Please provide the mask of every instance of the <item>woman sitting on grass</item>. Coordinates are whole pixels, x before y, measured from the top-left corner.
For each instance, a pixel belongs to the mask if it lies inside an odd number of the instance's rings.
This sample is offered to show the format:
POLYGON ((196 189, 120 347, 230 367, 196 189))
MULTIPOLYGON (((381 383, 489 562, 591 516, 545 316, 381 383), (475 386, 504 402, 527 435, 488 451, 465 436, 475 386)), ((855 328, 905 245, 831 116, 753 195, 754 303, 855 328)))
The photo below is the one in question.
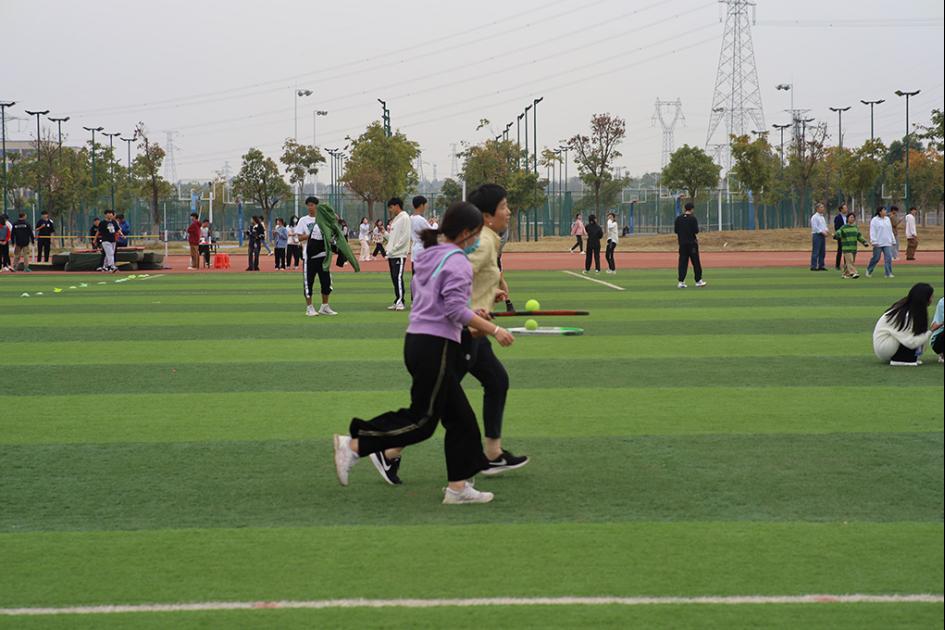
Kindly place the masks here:
POLYGON ((916 366, 922 363, 918 359, 924 346, 928 342, 932 332, 940 328, 943 324, 933 323, 930 331, 929 327, 928 308, 932 301, 933 287, 925 283, 918 283, 911 288, 907 296, 899 300, 889 307, 879 319, 873 331, 873 342, 874 352, 881 361, 888 361, 891 366, 916 366))

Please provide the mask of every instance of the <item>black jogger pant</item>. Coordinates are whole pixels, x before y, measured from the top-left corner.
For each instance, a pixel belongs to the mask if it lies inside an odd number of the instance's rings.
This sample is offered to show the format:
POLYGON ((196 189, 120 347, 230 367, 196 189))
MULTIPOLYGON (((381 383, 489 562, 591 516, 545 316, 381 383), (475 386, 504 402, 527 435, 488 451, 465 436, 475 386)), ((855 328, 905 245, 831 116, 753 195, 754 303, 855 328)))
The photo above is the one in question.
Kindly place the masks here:
POLYGON ((353 418, 350 425, 350 436, 359 440, 359 454, 365 455, 391 448, 404 447, 424 441, 433 435, 438 421, 442 423, 446 432, 444 442, 448 481, 454 482, 469 479, 489 465, 481 445, 481 436, 475 415, 460 384, 458 373, 461 349, 460 344, 443 338, 428 335, 406 334, 403 358, 412 378, 410 407, 384 413, 368 421, 353 418))
POLYGON ((379 242, 375 244, 375 246, 371 257, 376 257, 379 255, 386 257, 386 252, 384 247, 382 243, 379 242))
POLYGON ((282 247, 276 247, 274 251, 275 251, 275 269, 286 269, 286 248, 282 247))
POLYGON ((573 252, 577 248, 581 252, 583 252, 583 240, 581 235, 576 235, 576 241, 574 245, 569 250, 573 252))
POLYGON ((405 264, 406 258, 388 258, 390 274, 394 290, 395 304, 404 304, 405 287, 404 282, 405 264))
POLYGON ((937 336, 932 342, 931 347, 934 353, 939 354, 943 354, 945 351, 945 332, 937 336))
POLYGON ((892 361, 912 363, 917 361, 916 348, 909 348, 901 344, 900 343, 897 351, 890 360, 892 361))
POLYGON ((248 270, 259 270, 259 261, 261 246, 260 242, 250 240, 248 247, 248 270))
POLYGON ((0 244, 0 267, 9 267, 11 264, 10 253, 9 251, 10 247, 9 242, 4 244, 0 244))
POLYGON ((600 262, 600 246, 599 242, 595 245, 593 245, 589 242, 586 249, 585 258, 585 270, 590 270, 592 259, 593 256, 596 271, 600 271, 601 267, 600 262))
POLYGON ((616 271, 614 252, 617 244, 615 242, 608 240, 606 245, 605 258, 608 265, 609 271, 616 271))
POLYGON ((485 337, 472 337, 467 328, 463 330, 462 341, 463 360, 460 365, 459 380, 461 381, 467 372, 473 375, 483 386, 483 408, 482 417, 485 436, 494 439, 501 438, 502 425, 509 384, 508 373, 494 353, 489 340, 485 337))
POLYGON ((51 238, 36 238, 38 252, 37 255, 37 262, 48 262, 50 257, 51 243, 51 238))
POLYGON ((696 281, 699 282, 702 278, 702 270, 697 243, 691 243, 693 244, 679 245, 678 274, 678 282, 684 282, 687 274, 689 261, 691 261, 696 281))
POLYGON ((290 265, 294 268, 298 266, 301 262, 302 249, 300 245, 290 244, 287 246, 286 261, 287 265, 290 265))
POLYGON ((842 243, 838 239, 837 244, 837 248, 835 264, 835 268, 839 270, 841 265, 842 259, 842 243))

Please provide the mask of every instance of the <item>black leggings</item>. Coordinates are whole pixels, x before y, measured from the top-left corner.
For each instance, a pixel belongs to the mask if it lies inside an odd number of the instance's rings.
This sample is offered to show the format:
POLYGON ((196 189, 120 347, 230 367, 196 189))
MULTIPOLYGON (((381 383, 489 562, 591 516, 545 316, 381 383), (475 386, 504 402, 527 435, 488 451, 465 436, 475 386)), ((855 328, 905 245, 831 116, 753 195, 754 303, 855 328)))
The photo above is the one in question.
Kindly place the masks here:
POLYGON ((51 243, 51 237, 36 238, 38 254, 37 255, 37 262, 48 262, 50 257, 51 243))
POLYGON ((252 271, 259 271, 259 262, 261 243, 262 242, 251 240, 248 247, 248 266, 247 270, 252 271))
POLYGON ((0 267, 9 267, 11 263, 9 248, 10 248, 9 243, 4 244, 0 244, 0 267))
POLYGON ((913 363, 917 361, 917 352, 915 348, 909 348, 901 344, 900 343, 897 351, 890 360, 892 361, 901 362, 913 363))
POLYGON ((576 241, 574 245, 569 250, 573 252, 576 248, 582 252, 584 251, 583 244, 583 240, 581 235, 576 235, 576 241))
POLYGON ((372 256, 373 257, 380 255, 386 258, 386 250, 381 242, 376 243, 373 251, 372 256))
POLYGON ((349 430, 351 437, 359 440, 359 454, 364 455, 392 448, 400 448, 421 442, 432 437, 439 420, 446 431, 444 444, 448 481, 453 482, 467 480, 489 465, 481 445, 481 436, 475 414, 467 399, 458 375, 461 352, 460 344, 440 337, 407 333, 404 346, 404 362, 412 378, 410 407, 384 413, 368 421, 357 418, 352 419, 349 430))
POLYGON ((506 370, 494 353, 489 340, 485 337, 473 337, 465 328, 462 337, 462 351, 468 358, 460 365, 459 380, 463 378, 467 372, 471 374, 483 385, 483 406, 482 417, 485 436, 494 439, 501 438, 503 416, 509 387, 509 378, 506 370))
POLYGON ((302 250, 301 245, 289 244, 287 248, 286 259, 286 263, 291 265, 294 268, 298 267, 301 263, 301 256, 302 250))
POLYGON ((275 269, 286 269, 286 247, 275 247, 275 269))
POLYGON ((198 246, 199 254, 203 257, 205 266, 208 267, 210 266, 210 244, 203 244, 198 246))
POLYGON ((697 243, 692 244, 679 245, 678 272, 678 282, 684 282, 688 271, 688 265, 690 261, 692 262, 693 270, 697 284, 702 278, 702 270, 697 243))
POLYGON ((595 264, 596 271, 600 271, 601 267, 600 262, 600 243, 593 244, 589 242, 585 254, 585 271, 590 270, 592 260, 592 256, 595 264))
POLYGON ((943 351, 945 351, 945 332, 937 336, 932 342, 931 347, 934 353, 939 354, 943 354, 943 351))
POLYGON ((608 267, 610 271, 616 271, 614 252, 617 244, 615 242, 608 240, 605 253, 605 257, 608 267))

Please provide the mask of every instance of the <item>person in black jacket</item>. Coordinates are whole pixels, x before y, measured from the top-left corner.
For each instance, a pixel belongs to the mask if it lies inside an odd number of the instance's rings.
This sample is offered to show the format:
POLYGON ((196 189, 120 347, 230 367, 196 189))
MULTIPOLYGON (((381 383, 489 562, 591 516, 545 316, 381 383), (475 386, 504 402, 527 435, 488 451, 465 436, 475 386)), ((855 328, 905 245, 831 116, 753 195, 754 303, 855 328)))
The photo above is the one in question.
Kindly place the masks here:
POLYGON ((678 288, 686 288, 685 279, 687 274, 689 262, 692 262, 697 287, 703 287, 707 284, 702 278, 702 270, 698 247, 697 235, 699 231, 698 220, 693 214, 694 206, 693 202, 687 202, 684 207, 684 213, 677 217, 674 224, 674 231, 677 236, 679 248, 678 269, 678 288))
POLYGON ((256 216, 252 216, 252 226, 246 232, 248 239, 248 266, 246 271, 259 271, 259 259, 261 248, 265 239, 265 229, 262 221, 262 217, 256 216))
POLYGON ((600 273, 601 269, 600 260, 601 239, 603 238, 603 230, 597 221, 596 215, 589 215, 587 227, 585 227, 587 235, 587 243, 585 257, 585 275, 590 269, 593 255, 595 265, 596 273, 600 273))
POLYGON ((50 219, 48 210, 42 210, 40 219, 35 225, 37 248, 37 262, 49 262, 51 246, 52 236, 55 232, 54 222, 50 219))
POLYGON ((30 272, 30 248, 35 239, 31 225, 26 218, 26 214, 21 212, 17 221, 13 223, 12 236, 14 247, 14 254, 12 262, 12 269, 16 270, 19 261, 23 260, 23 271, 30 272))
MULTIPOLYGON (((846 203, 841 203, 838 207, 837 214, 833 219, 835 234, 846 224, 847 207, 846 203)), ((839 271, 841 267, 842 253, 842 242, 837 238, 837 248, 835 265, 835 269, 839 271)))

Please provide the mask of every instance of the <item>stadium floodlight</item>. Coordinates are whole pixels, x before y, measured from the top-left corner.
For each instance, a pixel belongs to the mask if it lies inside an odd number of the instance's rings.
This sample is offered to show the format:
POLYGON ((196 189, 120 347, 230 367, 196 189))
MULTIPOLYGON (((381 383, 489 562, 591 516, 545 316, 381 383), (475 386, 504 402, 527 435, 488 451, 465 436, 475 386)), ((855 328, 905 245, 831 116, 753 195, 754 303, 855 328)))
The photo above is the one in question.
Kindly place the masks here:
POLYGON ((904 198, 907 208, 910 204, 909 175, 909 166, 910 140, 909 101, 910 98, 919 94, 921 90, 909 91, 896 90, 895 94, 900 97, 905 97, 906 122, 905 137, 905 179, 904 198))
POLYGON ((874 106, 884 103, 886 99, 868 100, 864 100, 860 100, 861 103, 870 107, 870 138, 872 142, 874 139, 874 106))
POLYGON ((0 164, 2 164, 2 176, 3 186, 2 190, 3 204, 3 211, 5 215, 7 211, 7 184, 6 161, 5 130, 5 108, 14 106, 17 103, 13 101, 0 101, 0 164))

